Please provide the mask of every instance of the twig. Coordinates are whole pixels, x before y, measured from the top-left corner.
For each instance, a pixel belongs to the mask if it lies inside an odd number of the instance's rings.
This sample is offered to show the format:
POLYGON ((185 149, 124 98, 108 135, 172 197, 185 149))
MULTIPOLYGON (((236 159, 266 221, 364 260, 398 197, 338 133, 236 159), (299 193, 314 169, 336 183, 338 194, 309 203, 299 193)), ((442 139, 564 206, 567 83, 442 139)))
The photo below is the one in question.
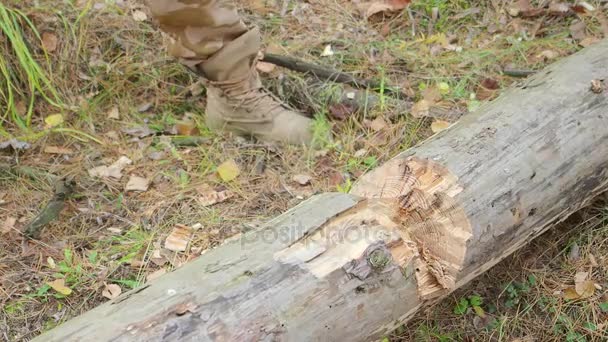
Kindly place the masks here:
POLYGON ((306 62, 297 58, 272 54, 265 54, 262 59, 262 61, 286 68, 295 71, 305 73, 309 73, 323 80, 328 80, 334 82, 347 84, 356 88, 371 89, 377 92, 381 92, 385 95, 400 99, 404 99, 407 97, 400 92, 390 88, 395 88, 377 81, 357 78, 350 74, 324 67, 319 65, 306 62))
POLYGON ((208 143, 212 140, 210 139, 205 137, 197 136, 175 136, 171 137, 171 142, 174 146, 178 147, 183 146, 196 146, 203 145, 208 143))
POLYGON ((59 215, 63 209, 65 204, 65 200, 70 196, 76 183, 72 180, 63 179, 55 183, 55 188, 53 196, 51 199, 34 220, 27 225, 25 229, 25 235, 29 238, 34 239, 38 239, 43 228, 51 222, 59 217, 59 215))
POLYGON ((536 73, 536 71, 532 70, 523 69, 519 69, 505 68, 502 72, 504 75, 514 77, 526 77, 528 76, 536 73))

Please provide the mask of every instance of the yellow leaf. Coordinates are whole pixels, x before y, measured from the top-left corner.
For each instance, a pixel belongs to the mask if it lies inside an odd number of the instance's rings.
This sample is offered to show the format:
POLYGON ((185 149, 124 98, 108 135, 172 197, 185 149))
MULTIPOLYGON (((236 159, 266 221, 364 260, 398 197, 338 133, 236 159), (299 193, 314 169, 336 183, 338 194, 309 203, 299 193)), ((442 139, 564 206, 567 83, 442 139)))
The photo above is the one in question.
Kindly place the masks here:
POLYGON ((431 125, 431 129, 433 133, 437 133, 442 131, 446 129, 451 125, 449 122, 441 120, 435 120, 431 125))
POLYGON ((218 166, 217 170, 218 174, 223 181, 228 182, 233 180, 239 176, 240 172, 240 171, 239 167, 233 159, 226 161, 219 166, 218 166))
POLYGON ((438 86, 439 92, 443 95, 445 95, 449 93, 450 92, 450 88, 449 84, 445 82, 442 82, 438 84, 438 86))
POLYGON ((56 267, 56 264, 53 258, 49 256, 48 258, 47 256, 47 262, 50 268, 53 269, 56 267))
POLYGON ((45 122, 48 128, 49 127, 54 127, 59 125, 63 123, 64 121, 62 114, 54 114, 45 118, 45 122))
POLYGON ((474 307, 473 305, 473 309, 477 315, 478 316, 482 318, 486 317, 485 312, 480 306, 475 305, 474 307))
POLYGON ((564 290, 564 299, 568 300, 572 300, 579 299, 580 297, 580 296, 573 287, 569 287, 564 290))
POLYGON ((65 280, 61 278, 57 279, 52 282, 47 282, 48 285, 56 291, 61 294, 65 296, 71 295, 72 291, 69 287, 65 286, 65 280))

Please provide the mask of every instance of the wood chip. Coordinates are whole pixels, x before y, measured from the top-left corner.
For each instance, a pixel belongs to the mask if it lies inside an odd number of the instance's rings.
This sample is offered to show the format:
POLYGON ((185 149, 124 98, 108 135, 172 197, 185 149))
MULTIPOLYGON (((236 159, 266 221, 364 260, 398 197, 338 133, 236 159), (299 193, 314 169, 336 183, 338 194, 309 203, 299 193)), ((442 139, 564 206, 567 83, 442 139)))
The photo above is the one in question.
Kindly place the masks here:
POLYGON ((185 252, 192 236, 192 230, 189 226, 178 224, 176 224, 169 236, 166 238, 164 246, 167 249, 176 252, 185 252))
POLYGON ((256 65, 256 69, 261 72, 264 73, 271 73, 276 67, 276 65, 271 63, 266 62, 258 61, 256 65))
POLYGON ((201 206, 206 207, 214 205, 225 201, 230 198, 234 195, 231 191, 227 190, 221 191, 216 191, 211 189, 206 193, 200 195, 202 196, 197 197, 197 201, 201 206))
POLYGON ((603 92, 604 88, 603 83, 602 81, 598 79, 595 79, 591 81, 591 91, 594 93, 599 94, 603 92))
POLYGON ((148 179, 142 177, 134 176, 130 176, 130 178, 128 182, 125 187, 125 191, 139 191, 144 192, 148 190, 150 182, 148 179))

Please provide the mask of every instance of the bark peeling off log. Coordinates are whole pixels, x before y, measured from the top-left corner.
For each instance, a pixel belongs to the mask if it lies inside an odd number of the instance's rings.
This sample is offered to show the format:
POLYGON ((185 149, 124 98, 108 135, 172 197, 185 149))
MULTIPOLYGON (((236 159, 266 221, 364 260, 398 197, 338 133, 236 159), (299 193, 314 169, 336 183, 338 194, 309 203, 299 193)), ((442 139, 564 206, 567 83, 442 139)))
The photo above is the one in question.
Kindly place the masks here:
POLYGON ((457 178, 439 164, 417 158, 408 158, 403 160, 393 160, 363 178, 350 193, 366 198, 356 206, 344 212, 302 239, 275 254, 275 261, 302 266, 320 280, 332 273, 342 270, 363 280, 375 273, 385 273, 391 267, 374 265, 374 259, 381 258, 379 246, 389 246, 390 265, 397 266, 406 274, 415 274, 421 299, 425 300, 442 294, 453 289, 466 254, 466 242, 471 236, 471 226, 463 210, 457 206, 452 197, 462 190, 457 183, 457 178))

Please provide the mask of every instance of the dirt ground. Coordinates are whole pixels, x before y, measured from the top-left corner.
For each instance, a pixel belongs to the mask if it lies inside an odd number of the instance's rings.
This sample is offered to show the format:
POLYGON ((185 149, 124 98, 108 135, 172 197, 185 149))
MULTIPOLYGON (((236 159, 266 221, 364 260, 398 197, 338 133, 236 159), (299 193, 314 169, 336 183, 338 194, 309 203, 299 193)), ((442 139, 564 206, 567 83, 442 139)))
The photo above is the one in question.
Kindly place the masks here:
MULTIPOLYGON (((258 65, 266 86, 293 106, 315 117, 315 146, 311 148, 266 144, 208 131, 204 124, 205 90, 194 76, 166 55, 162 43, 167 39, 157 30, 143 2, 123 0, 7 1, 0 4, 0 289, 0 341, 26 341, 72 317, 195 259, 201 252, 242 231, 252 229, 317 193, 331 191, 348 192, 352 183, 367 170, 427 138, 496 96, 523 76, 608 36, 608 4, 605 0, 566 2, 537 1, 401 0, 363 2, 352 0, 240 0, 244 20, 261 28, 266 52, 294 57, 378 82, 380 89, 361 90, 266 64, 258 65), (37 240, 24 239, 25 230, 54 196, 54 186, 64 177, 76 183, 59 216, 42 229, 37 240), (183 251, 175 252, 164 247, 167 236, 184 226, 196 228, 183 251)), ((608 341, 608 201, 605 197, 533 242, 439 304, 429 308, 385 338, 389 341, 608 341), (582 295, 572 289, 582 281, 594 285, 582 295)))

